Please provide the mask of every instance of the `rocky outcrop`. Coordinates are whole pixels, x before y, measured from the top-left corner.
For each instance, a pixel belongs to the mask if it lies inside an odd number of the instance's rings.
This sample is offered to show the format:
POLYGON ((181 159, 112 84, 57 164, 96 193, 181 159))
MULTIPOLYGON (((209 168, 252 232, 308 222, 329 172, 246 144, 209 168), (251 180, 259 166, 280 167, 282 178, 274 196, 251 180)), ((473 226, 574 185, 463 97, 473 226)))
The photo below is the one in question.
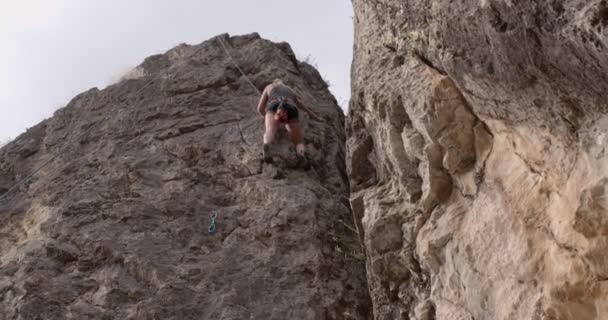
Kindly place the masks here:
POLYGON ((220 36, 195 46, 181 45, 160 55, 149 57, 123 81, 102 90, 92 89, 77 96, 65 107, 0 150, 0 193, 47 161, 52 161, 0 205, 0 319, 367 319, 371 309, 365 285, 365 270, 348 203, 349 188, 344 166, 344 116, 319 75, 311 66, 297 61, 287 43, 272 43, 254 34, 236 37, 220 36), (303 120, 310 165, 299 166, 286 133, 280 132, 275 165, 262 165, 260 158, 263 121, 254 111, 259 95, 221 47, 220 39, 259 91, 275 77, 283 78, 303 95, 305 101, 326 120, 322 121, 303 120), (209 234, 210 214, 217 214, 216 233, 209 234))
POLYGON ((608 319, 608 239, 606 230, 608 211, 608 99, 608 40, 608 6, 606 0, 532 1, 517 3, 509 1, 440 1, 354 0, 355 48, 352 77, 353 89, 347 127, 348 166, 352 191, 351 202, 365 246, 368 278, 376 319, 499 319, 608 319))

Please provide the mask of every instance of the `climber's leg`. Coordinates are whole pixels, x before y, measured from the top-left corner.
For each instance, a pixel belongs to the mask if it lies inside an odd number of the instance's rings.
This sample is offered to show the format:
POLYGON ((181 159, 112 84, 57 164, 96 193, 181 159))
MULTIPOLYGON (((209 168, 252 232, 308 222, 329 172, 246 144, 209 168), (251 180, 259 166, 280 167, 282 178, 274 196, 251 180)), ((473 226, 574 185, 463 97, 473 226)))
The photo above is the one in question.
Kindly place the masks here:
POLYGON ((265 132, 263 138, 263 158, 265 162, 270 162, 272 159, 272 157, 270 149, 270 145, 274 140, 279 124, 279 122, 274 119, 274 113, 268 111, 265 116, 265 132))
POLYGON ((267 112, 265 116, 265 132, 263 138, 263 143, 265 144, 269 144, 273 142, 276 134, 276 132, 279 126, 279 122, 274 119, 274 113, 270 112, 267 112))
POLYGON ((298 156, 304 156, 305 152, 305 147, 304 147, 302 130, 300 125, 299 122, 295 121, 287 124, 286 123, 286 128, 290 134, 292 139, 293 144, 296 146, 296 151, 298 156))

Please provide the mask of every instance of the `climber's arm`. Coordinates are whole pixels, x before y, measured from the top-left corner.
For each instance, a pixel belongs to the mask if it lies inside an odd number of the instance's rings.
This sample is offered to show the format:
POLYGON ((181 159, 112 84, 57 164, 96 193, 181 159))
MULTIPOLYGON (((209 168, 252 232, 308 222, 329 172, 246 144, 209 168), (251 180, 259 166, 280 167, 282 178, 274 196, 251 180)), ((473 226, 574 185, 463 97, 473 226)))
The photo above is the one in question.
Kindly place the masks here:
POLYGON ((265 107, 267 103, 268 99, 268 95, 271 88, 271 87, 269 84, 264 90, 260 98, 257 106, 257 110, 259 114, 263 117, 265 116, 265 107))

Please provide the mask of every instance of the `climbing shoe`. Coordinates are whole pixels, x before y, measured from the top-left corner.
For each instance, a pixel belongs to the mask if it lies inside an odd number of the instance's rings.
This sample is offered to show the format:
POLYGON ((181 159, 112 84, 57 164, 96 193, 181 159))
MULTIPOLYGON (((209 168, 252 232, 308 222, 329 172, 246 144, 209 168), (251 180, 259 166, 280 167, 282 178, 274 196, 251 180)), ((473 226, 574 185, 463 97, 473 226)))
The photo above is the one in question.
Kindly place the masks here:
POLYGON ((310 168, 310 164, 308 158, 304 155, 296 153, 297 162, 296 166, 298 167, 306 170, 310 168))
POLYGON ((272 163, 272 157, 270 148, 270 144, 264 144, 263 147, 263 161, 267 163, 272 163))

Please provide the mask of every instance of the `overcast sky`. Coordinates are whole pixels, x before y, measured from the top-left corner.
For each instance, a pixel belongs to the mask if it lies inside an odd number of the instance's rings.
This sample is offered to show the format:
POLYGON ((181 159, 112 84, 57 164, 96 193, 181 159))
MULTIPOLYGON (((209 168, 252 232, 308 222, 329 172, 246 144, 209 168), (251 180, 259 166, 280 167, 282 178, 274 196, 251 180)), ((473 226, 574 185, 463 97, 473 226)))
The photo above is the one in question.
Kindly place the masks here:
POLYGON ((350 97, 350 66, 352 58, 352 8, 350 0, 172 0, 0 0, 0 141, 10 137, 14 138, 27 128, 52 115, 54 110, 68 103, 73 96, 92 87, 103 88, 121 73, 139 64, 147 56, 163 52, 180 43, 197 44, 215 35, 228 32, 232 35, 259 32, 262 37, 275 41, 288 41, 300 59, 310 55, 324 78, 330 81, 332 91, 340 103, 350 97))

